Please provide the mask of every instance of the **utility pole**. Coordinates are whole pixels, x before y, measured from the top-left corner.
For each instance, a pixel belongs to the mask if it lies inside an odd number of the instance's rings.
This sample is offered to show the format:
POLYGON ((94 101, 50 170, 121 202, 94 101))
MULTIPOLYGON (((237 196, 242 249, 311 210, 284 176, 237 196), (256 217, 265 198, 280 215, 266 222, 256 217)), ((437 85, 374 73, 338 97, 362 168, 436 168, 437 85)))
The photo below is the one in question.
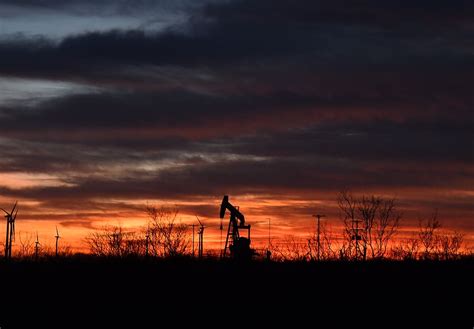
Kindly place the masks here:
POLYGON ((325 215, 321 214, 320 214, 311 215, 316 218, 317 218, 317 260, 320 261, 320 220, 322 217, 326 217, 325 215))
POLYGON ((192 224, 192 255, 194 259, 195 253, 195 224, 192 224))
POLYGON ((270 249, 271 243, 271 218, 268 218, 268 247, 266 253, 266 257, 267 261, 270 261, 271 257, 271 253, 270 249))
POLYGON ((362 238, 359 234, 360 229, 359 227, 359 223, 363 221, 362 220, 354 219, 352 221, 352 228, 354 232, 352 239, 355 240, 355 259, 358 260, 359 260, 359 256, 361 253, 359 244, 359 240, 362 240, 362 238), (355 228, 354 226, 355 223, 355 228))

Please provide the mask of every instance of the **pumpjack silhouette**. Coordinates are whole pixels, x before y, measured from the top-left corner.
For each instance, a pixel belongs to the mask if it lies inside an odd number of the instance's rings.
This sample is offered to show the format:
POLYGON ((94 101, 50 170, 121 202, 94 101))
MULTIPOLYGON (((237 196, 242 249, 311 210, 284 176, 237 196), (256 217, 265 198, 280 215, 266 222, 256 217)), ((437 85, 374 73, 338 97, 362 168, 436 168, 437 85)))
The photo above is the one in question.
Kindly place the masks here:
POLYGON ((231 258, 239 260, 249 260, 256 254, 254 249, 250 248, 251 239, 250 238, 251 225, 246 225, 245 216, 240 212, 238 208, 232 205, 229 201, 229 197, 225 195, 222 201, 220 211, 220 219, 224 218, 227 209, 230 213, 230 219, 228 227, 225 245, 223 253, 223 257, 226 258, 229 252, 231 258), (242 236, 241 231, 245 230, 248 237, 242 236))

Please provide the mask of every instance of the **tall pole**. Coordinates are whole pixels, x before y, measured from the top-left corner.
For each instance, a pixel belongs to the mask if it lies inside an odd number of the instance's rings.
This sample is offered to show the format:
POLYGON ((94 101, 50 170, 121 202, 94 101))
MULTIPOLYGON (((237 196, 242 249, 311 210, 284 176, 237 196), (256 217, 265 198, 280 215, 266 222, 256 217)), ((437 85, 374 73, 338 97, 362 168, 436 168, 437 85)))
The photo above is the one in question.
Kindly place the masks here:
POLYGON ((203 239, 204 227, 202 226, 200 226, 200 228, 198 232, 199 241, 198 242, 199 249, 198 250, 198 255, 199 259, 202 259, 203 253, 203 239))
POLYGON ((10 233, 9 235, 10 223, 10 216, 8 215, 6 215, 7 226, 6 229, 6 234, 5 251, 5 258, 8 259, 9 257, 9 248, 10 242, 9 244, 9 239, 10 233))
POLYGON ((38 232, 37 234, 37 238, 35 244, 35 259, 38 260, 39 252, 39 243, 38 232))
POLYGON ((318 216, 317 225, 317 260, 320 261, 320 216, 318 216))
POLYGON ((59 235, 58 229, 56 225, 56 237, 55 235, 56 240, 55 251, 55 256, 58 257, 58 241, 60 236, 59 235))
POLYGON ((192 255, 194 258, 195 254, 195 224, 192 224, 192 255))
POLYGON ((313 215, 313 217, 317 218, 317 260, 320 261, 320 219, 327 216, 320 214, 315 214, 317 215, 313 215))
POLYGON ((15 217, 11 217, 10 230, 10 234, 9 251, 9 257, 11 260, 12 250, 12 241, 14 240, 15 232, 15 226, 14 222, 15 220, 16 214, 15 217))
POLYGON ((12 248, 12 242, 14 238, 15 232, 15 224, 14 224, 18 211, 17 204, 16 202, 10 213, 5 210, 2 208, 0 208, 5 214, 6 224, 6 229, 5 250, 5 259, 9 259, 11 258, 12 248), (16 213, 15 211, 16 208, 16 213))

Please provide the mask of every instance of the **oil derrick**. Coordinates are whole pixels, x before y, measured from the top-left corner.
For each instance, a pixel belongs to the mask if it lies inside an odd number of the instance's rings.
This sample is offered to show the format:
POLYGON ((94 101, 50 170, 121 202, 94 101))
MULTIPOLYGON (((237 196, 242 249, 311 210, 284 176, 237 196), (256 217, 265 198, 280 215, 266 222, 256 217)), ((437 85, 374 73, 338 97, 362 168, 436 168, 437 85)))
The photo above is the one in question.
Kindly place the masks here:
POLYGON ((230 213, 230 219, 227 232, 226 240, 223 253, 223 258, 227 257, 227 251, 229 251, 230 258, 244 260, 250 260, 255 253, 255 251, 250 248, 250 225, 245 225, 245 216, 235 207, 229 203, 227 194, 225 195, 222 201, 220 211, 220 219, 224 218, 227 209, 230 213), (247 237, 241 236, 241 230, 247 231, 247 237))

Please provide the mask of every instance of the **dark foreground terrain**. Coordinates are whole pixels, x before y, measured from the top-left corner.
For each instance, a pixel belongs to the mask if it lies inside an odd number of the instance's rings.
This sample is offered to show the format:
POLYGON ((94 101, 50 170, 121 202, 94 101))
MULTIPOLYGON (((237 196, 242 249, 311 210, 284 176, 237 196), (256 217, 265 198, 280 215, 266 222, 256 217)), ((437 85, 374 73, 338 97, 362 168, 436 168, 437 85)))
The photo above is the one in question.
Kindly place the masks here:
POLYGON ((171 260, 163 261, 100 259, 84 257, 58 260, 0 263, 1 296, 0 309, 0 325, 1 329, 16 328, 49 328, 53 327, 110 328, 120 327, 141 328, 178 328, 191 325, 201 329, 210 326, 229 327, 284 326, 289 328, 376 327, 419 327, 474 328, 473 293, 474 262, 470 260, 447 262, 296 263, 271 263, 259 262, 244 264, 214 261, 171 260))

